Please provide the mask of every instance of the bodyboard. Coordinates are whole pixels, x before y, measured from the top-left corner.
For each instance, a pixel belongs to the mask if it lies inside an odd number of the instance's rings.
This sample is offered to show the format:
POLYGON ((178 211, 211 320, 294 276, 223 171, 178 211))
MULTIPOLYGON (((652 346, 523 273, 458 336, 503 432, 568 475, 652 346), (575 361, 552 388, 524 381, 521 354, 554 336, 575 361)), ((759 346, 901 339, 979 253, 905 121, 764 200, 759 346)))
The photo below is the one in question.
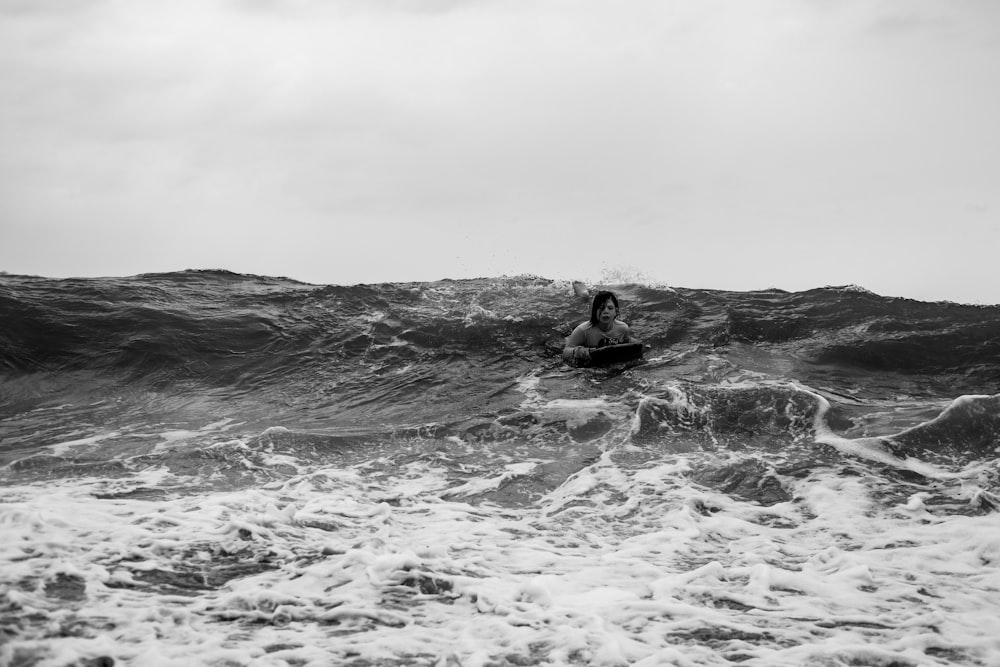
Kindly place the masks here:
POLYGON ((631 361, 640 358, 643 353, 643 345, 640 343, 626 343, 590 349, 590 366, 603 366, 611 364, 631 361))

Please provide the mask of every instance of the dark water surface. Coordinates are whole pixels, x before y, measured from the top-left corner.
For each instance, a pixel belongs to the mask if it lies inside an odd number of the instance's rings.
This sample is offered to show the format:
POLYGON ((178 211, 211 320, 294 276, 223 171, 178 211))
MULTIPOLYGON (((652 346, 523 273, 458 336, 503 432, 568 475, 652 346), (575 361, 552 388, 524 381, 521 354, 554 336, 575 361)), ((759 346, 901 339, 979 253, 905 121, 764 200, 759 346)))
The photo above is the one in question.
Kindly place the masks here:
POLYGON ((617 284, 623 318, 648 346, 643 364, 598 369, 573 369, 561 363, 562 329, 586 318, 590 303, 565 282, 527 277, 341 287, 210 270, 120 278, 62 280, 0 275, 0 665, 83 665, 109 659, 135 665, 626 665, 991 665, 1000 663, 1000 481, 1000 308, 884 298, 854 287, 741 293, 617 284))

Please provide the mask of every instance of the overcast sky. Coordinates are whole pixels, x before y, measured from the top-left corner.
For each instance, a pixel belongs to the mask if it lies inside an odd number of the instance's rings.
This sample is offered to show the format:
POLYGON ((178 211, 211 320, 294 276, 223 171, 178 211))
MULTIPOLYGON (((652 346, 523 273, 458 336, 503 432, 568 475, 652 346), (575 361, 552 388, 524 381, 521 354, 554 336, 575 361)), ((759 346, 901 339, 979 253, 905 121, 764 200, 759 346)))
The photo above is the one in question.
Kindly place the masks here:
POLYGON ((857 284, 883 295, 977 303, 1000 303, 1000 3, 995 0, 473 0, 0 0, 0 270, 57 277, 125 275, 208 267, 340 284, 522 274, 591 281, 630 276, 681 287, 802 290, 825 285, 857 284))

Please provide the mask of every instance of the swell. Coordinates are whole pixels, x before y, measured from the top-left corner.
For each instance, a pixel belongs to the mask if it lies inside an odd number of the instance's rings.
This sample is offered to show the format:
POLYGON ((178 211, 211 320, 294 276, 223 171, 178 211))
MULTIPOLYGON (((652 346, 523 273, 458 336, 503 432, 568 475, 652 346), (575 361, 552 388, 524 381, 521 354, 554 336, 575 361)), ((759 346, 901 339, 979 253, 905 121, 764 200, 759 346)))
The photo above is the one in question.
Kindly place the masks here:
POLYGON ((745 443, 747 438, 760 435, 796 439, 815 433, 817 420, 822 419, 829 407, 824 399, 805 390, 792 386, 770 385, 748 385, 739 387, 669 387, 665 397, 646 397, 639 406, 632 436, 633 441, 642 442, 660 438, 665 434, 700 432, 710 435, 712 444, 719 446, 735 446, 734 442, 745 443))
POLYGON ((915 457, 925 460, 941 460, 959 465, 963 465, 982 460, 996 459, 1000 449, 1000 394, 990 395, 962 396, 956 399, 936 418, 905 430, 895 435, 883 438, 898 455, 915 457))
POLYGON ((119 370, 137 378, 169 373, 173 378, 197 374, 200 366, 232 372, 240 367, 240 358, 255 357, 254 361, 265 361, 288 342, 283 326, 265 301, 249 301, 247 280, 241 280, 239 294, 226 289, 218 274, 199 278, 196 289, 186 275, 170 275, 133 278, 53 281, 34 279, 23 281, 14 290, 8 283, 0 297, 0 317, 13 324, 0 332, 0 365, 9 372, 96 370, 119 370))
MULTIPOLYGON (((717 452, 751 450, 781 456, 798 447, 810 448, 826 434, 835 430, 831 423, 839 421, 827 400, 812 391, 794 385, 749 383, 742 386, 708 386, 674 385, 657 395, 645 396, 638 404, 630 438, 636 444, 670 449, 679 452, 702 451, 717 452)), ((1000 394, 960 396, 934 418, 883 437, 856 437, 855 442, 877 441, 900 460, 908 457, 960 467, 996 459, 1000 448, 1000 394)))
POLYGON ((391 360, 404 363, 429 350, 437 358, 474 351, 497 352, 537 335, 556 320, 538 319, 512 323, 482 317, 458 294, 443 302, 421 287, 388 286, 316 287, 290 281, 213 272, 184 273, 133 278, 57 281, 6 277, 0 297, 0 317, 9 324, 0 331, 0 367, 8 374, 96 369, 124 373, 127 377, 172 381, 188 377, 205 378, 214 384, 237 385, 255 378, 281 379, 287 370, 347 362, 391 360))
POLYGON ((909 505, 918 493, 921 505, 934 505, 942 511, 969 514, 989 513, 1000 509, 1000 470, 997 456, 1000 439, 1000 395, 959 397, 935 418, 888 436, 847 438, 835 435, 830 424, 833 413, 827 400, 797 385, 749 384, 741 386, 670 386, 662 394, 644 397, 638 404, 627 447, 616 450, 613 458, 627 467, 646 468, 665 457, 687 459, 686 476, 698 484, 734 497, 768 506, 794 500, 796 486, 825 467, 845 476, 866 478, 875 498, 888 505, 909 505))
MULTIPOLYGON (((416 363, 432 374, 442 365, 451 367, 432 382, 449 382, 502 360, 513 370, 525 371, 556 362, 563 338, 555 331, 586 317, 589 297, 577 297, 568 283, 532 277, 353 286, 316 286, 281 278, 242 275, 221 271, 187 271, 122 278, 56 280, 21 276, 0 276, 0 372, 7 377, 43 372, 56 373, 84 370, 165 388, 189 381, 237 389, 259 389, 292 382, 302 391, 334 382, 364 384, 365 378, 385 378, 416 363)), ((723 353, 735 369, 750 367, 764 350, 776 362, 762 370, 778 379, 793 379, 809 385, 838 383, 843 391, 866 390, 872 375, 898 374, 922 377, 954 395, 980 393, 1000 379, 1000 308, 923 302, 883 297, 853 288, 825 288, 796 293, 779 291, 733 292, 617 285, 624 318, 650 348, 650 356, 682 352, 701 362, 723 353)))

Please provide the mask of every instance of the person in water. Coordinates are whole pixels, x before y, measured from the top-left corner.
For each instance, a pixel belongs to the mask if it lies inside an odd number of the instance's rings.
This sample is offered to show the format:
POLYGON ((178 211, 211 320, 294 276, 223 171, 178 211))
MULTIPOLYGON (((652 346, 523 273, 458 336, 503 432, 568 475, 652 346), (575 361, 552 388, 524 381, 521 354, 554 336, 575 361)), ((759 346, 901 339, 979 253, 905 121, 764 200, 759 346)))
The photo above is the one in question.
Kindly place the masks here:
POLYGON ((600 291, 595 296, 592 304, 590 320, 577 326, 566 339, 563 354, 564 361, 590 362, 590 349, 630 342, 630 330, 627 324, 619 320, 620 312, 617 297, 611 291, 600 291))

